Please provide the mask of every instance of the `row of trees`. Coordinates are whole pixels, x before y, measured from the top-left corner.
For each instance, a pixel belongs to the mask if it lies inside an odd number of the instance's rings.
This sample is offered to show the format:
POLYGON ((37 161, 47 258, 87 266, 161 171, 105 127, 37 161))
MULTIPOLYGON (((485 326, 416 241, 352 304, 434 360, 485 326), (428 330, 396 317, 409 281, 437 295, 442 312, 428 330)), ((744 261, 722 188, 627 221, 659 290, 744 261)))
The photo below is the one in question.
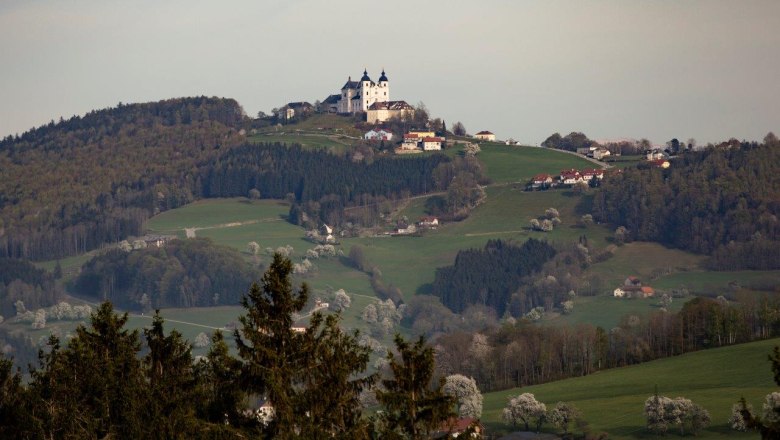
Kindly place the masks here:
POLYGON ((666 170, 654 169, 629 169, 622 173, 614 173, 605 178, 594 200, 593 214, 596 219, 624 226, 630 239, 656 241, 692 252, 713 255, 711 264, 714 269, 772 269, 780 267, 780 205, 777 195, 780 190, 780 148, 767 144, 746 143, 734 148, 711 148, 701 152, 688 154, 675 160, 674 166, 666 170))
MULTIPOLYGON (((437 337, 437 367, 442 375, 458 373, 474 377, 480 389, 488 391, 535 384, 576 376, 587 375, 603 369, 635 364, 703 349, 728 345, 773 337, 780 334, 780 300, 771 296, 746 295, 737 303, 700 297, 686 303, 680 312, 657 311, 646 318, 628 314, 616 328, 606 329, 588 324, 572 326, 539 327, 524 319, 500 326, 464 331, 463 325, 449 327, 447 332, 437 337)), ((419 304, 409 301, 409 315, 419 314, 419 304)))
POLYGON ((443 422, 455 414, 456 401, 466 403, 465 396, 445 394, 442 383, 434 380, 434 350, 421 339, 411 343, 396 335, 396 352, 387 354, 389 374, 384 378, 366 373, 370 349, 358 344, 358 333, 345 333, 339 326, 339 316, 314 314, 304 333, 292 330, 293 315, 301 311, 310 295, 306 284, 295 290, 291 284, 292 262, 276 254, 260 285, 254 284, 241 301, 246 311, 233 335, 240 357, 233 358, 221 333, 214 333, 206 358, 194 362, 189 345, 176 330, 165 333, 163 320, 157 313, 151 327, 140 333, 126 329, 128 314, 117 315, 108 301, 95 312, 88 327, 80 326, 64 348, 54 335, 40 355, 40 365, 31 372, 29 383, 23 383, 20 372, 14 373, 10 359, 0 359, 0 438, 240 438, 253 437, 283 439, 302 438, 337 438, 341 439, 396 438, 423 439, 440 430, 443 422), (375 397, 384 410, 370 417, 364 417, 360 394, 378 385, 375 397), (265 402, 263 417, 246 406, 248 401, 265 402))
POLYGON ((61 293, 60 289, 55 282, 53 274, 26 261, 16 259, 0 258, 0 316, 10 317, 20 310, 14 305, 21 300, 28 308, 33 309, 55 305, 61 293))

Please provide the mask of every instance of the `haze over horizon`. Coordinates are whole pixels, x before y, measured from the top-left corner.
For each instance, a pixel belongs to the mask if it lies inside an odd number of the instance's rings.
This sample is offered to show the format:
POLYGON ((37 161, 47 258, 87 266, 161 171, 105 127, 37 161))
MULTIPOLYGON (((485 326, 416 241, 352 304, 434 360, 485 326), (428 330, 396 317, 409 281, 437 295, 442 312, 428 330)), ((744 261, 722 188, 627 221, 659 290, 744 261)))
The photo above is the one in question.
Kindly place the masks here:
POLYGON ((768 131, 780 132, 780 31, 780 1, 731 1, 573 2, 555 1, 417 2, 369 3, 354 1, 236 2, 213 4, 204 1, 70 2, 9 0, 0 4, 0 138, 60 119, 123 103, 155 101, 175 97, 204 95, 235 98, 250 116, 293 101, 315 101, 337 92, 349 76, 357 79, 366 67, 373 80, 386 68, 393 100, 403 99, 414 105, 424 101, 431 114, 451 124, 461 120, 470 133, 489 129, 502 138, 512 137, 524 143, 537 144, 554 132, 582 131, 592 139, 645 137, 656 143, 693 137, 701 144, 731 138, 761 140, 768 131))

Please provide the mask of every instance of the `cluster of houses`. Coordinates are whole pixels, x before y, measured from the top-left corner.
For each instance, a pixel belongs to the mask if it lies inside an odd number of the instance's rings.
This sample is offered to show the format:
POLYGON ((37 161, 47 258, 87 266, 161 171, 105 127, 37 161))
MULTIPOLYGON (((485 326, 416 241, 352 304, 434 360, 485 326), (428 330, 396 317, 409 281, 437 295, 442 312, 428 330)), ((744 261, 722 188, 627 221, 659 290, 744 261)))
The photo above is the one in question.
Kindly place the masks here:
POLYGON ((439 218, 432 216, 426 216, 420 218, 416 224, 408 224, 405 222, 399 222, 393 232, 388 232, 387 235, 395 236, 402 235, 410 235, 415 234, 422 230, 429 229, 436 229, 440 224, 439 218))
POLYGON ((402 143, 396 150, 397 153, 430 151, 442 150, 442 145, 447 141, 444 137, 437 137, 433 131, 421 130, 414 130, 404 134, 402 143))
POLYGON ((574 169, 562 170, 559 175, 542 174, 538 174, 533 177, 529 183, 528 189, 543 189, 552 188, 558 186, 571 186, 581 182, 588 184, 595 179, 599 180, 603 179, 604 174, 604 170, 600 169, 585 169, 581 171, 574 169))
POLYGON ((614 297, 621 298, 645 298, 652 297, 656 294, 652 287, 643 285, 640 279, 635 276, 629 276, 622 285, 616 288, 613 292, 614 297))
POLYGON ((590 157, 597 160, 601 160, 606 157, 611 155, 611 152, 607 149, 603 147, 599 146, 590 146, 588 147, 577 148, 576 152, 585 156, 590 157))

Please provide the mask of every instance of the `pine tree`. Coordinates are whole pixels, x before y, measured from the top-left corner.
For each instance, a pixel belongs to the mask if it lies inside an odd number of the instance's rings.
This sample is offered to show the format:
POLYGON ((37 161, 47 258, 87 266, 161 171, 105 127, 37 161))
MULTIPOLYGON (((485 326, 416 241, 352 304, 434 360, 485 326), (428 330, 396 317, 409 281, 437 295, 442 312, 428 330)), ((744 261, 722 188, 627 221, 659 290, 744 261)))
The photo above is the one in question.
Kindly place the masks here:
POLYGON ((211 423, 238 426, 242 424, 242 416, 240 412, 240 406, 245 396, 239 381, 241 370, 241 362, 230 355, 228 347, 221 332, 217 330, 211 337, 210 348, 205 361, 197 363, 197 374, 199 386, 199 400, 198 417, 211 423))
POLYGON ((385 391, 377 390, 377 399, 385 408, 383 419, 386 438, 409 438, 415 440, 429 438, 431 433, 450 417, 454 415, 453 411, 454 399, 442 391, 442 381, 435 385, 432 384, 434 369, 434 359, 433 348, 426 346, 424 338, 420 337, 417 342, 411 345, 397 334, 394 341, 401 359, 396 358, 392 353, 388 353, 389 365, 394 377, 382 381, 385 391))

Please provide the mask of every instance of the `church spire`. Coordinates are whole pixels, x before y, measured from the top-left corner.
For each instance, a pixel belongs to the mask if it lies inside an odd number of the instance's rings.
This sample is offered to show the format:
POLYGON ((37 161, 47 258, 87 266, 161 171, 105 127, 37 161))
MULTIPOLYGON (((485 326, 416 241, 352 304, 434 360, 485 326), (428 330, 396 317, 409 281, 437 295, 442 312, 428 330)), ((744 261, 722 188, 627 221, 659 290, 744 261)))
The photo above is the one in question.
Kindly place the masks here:
POLYGON ((384 69, 383 67, 381 74, 381 75, 379 79, 380 82, 386 82, 388 81, 388 77, 387 79, 386 74, 384 69))

